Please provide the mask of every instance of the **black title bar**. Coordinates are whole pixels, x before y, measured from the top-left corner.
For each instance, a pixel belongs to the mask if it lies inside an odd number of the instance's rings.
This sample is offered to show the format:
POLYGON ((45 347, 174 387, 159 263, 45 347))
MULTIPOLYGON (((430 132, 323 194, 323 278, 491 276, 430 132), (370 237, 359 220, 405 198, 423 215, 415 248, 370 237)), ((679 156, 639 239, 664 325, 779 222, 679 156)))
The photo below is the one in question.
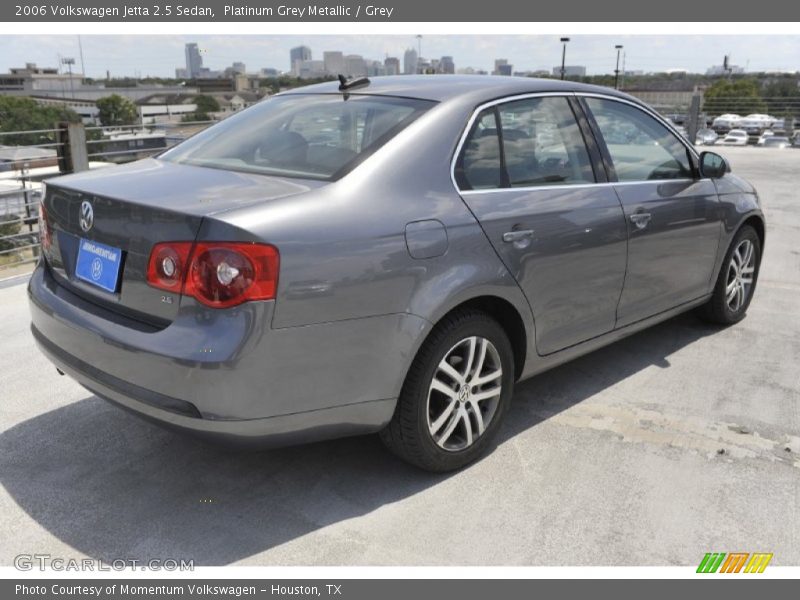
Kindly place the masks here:
POLYGON ((482 1, 470 0, 379 0, 375 3, 347 1, 329 2, 242 0, 198 0, 194 2, 150 0, 131 0, 121 3, 110 0, 15 0, 0 3, 0 22, 240 22, 244 21, 269 22, 554 22, 800 22, 800 3, 781 0, 760 0, 757 4, 735 0, 699 3, 693 0, 673 0, 659 3, 636 0, 573 0, 566 2, 503 0, 482 1))

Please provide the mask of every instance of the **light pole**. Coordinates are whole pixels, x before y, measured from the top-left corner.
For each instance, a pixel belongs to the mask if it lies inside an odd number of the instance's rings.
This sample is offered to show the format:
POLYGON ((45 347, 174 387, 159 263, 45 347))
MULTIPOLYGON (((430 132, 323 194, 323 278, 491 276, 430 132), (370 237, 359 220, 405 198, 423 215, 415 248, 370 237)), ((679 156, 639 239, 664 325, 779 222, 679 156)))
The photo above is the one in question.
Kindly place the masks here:
POLYGON ((74 100, 74 91, 72 75, 72 67, 75 63, 75 59, 70 57, 68 58, 62 58, 61 63, 68 66, 70 85, 71 96, 74 100))
POLYGON ((559 39, 563 45, 562 50, 562 57, 561 70, 560 72, 561 76, 561 80, 565 80, 565 62, 566 44, 570 41, 570 37, 563 37, 559 39))
MULTIPOLYGON (((79 53, 81 65, 81 72, 84 78, 86 72, 85 68, 84 57, 82 47, 81 37, 79 34, 78 37, 79 53)), ((85 83, 83 77, 81 83, 85 83)))
POLYGON ((614 72, 615 74, 615 86, 614 84, 615 89, 619 89, 619 76, 620 72, 619 67, 620 57, 620 53, 623 47, 622 45, 615 45, 615 49, 617 50, 616 63, 616 67, 614 72))

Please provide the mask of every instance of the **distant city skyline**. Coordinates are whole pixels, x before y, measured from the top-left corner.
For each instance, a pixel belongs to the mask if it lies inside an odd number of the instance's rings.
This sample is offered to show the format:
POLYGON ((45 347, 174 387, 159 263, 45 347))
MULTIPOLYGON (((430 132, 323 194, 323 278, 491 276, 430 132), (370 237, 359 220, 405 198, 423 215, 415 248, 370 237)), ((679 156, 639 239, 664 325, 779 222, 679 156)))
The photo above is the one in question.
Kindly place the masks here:
MULTIPOLYGON (((176 68, 185 67, 185 44, 197 43, 205 67, 215 71, 223 71, 234 63, 244 63, 250 73, 269 68, 291 73, 290 48, 305 46, 310 48, 314 60, 323 60, 324 52, 341 52, 345 55, 361 55, 365 60, 382 61, 389 55, 403 63, 406 50, 421 48, 421 56, 425 59, 451 57, 456 69, 470 68, 493 72, 496 59, 505 59, 515 72, 545 70, 549 72, 561 61, 561 47, 557 36, 429 35, 419 40, 414 35, 280 35, 258 36, 202 35, 149 36, 141 35, 85 35, 81 38, 87 77, 104 78, 107 71, 114 77, 174 77, 176 68)), ((674 70, 704 73, 730 55, 731 63, 749 71, 800 71, 800 36, 780 35, 724 36, 695 36, 573 35, 567 47, 567 64, 585 66, 587 75, 614 73, 616 53, 613 45, 622 44, 626 71, 659 72, 674 70)), ((77 36, 25 36, 3 35, 0 40, 0 71, 34 62, 42 66, 58 66, 60 56, 76 58, 75 71, 81 70, 77 36)))

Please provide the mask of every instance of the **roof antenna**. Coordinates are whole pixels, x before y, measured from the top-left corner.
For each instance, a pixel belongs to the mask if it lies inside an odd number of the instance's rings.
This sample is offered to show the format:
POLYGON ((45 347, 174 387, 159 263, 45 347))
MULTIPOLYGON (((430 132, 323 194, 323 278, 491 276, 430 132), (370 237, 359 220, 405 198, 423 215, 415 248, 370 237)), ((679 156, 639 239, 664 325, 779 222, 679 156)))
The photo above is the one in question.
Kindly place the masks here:
POLYGON ((340 91, 344 91, 352 88, 370 84, 369 78, 364 76, 355 78, 348 79, 345 75, 339 73, 338 78, 340 83, 339 88, 340 91))

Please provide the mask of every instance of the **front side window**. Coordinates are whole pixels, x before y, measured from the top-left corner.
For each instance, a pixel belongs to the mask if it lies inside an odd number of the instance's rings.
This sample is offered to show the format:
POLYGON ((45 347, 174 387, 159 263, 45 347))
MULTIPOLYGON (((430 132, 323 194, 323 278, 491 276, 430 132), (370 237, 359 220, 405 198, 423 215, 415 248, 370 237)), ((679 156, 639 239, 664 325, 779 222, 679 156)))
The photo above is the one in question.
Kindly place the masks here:
POLYGON ((583 137, 567 99, 562 97, 542 97, 512 101, 485 109, 479 114, 466 138, 455 168, 456 181, 460 189, 466 190, 594 183, 595 179, 590 159, 583 137))
POLYGON ((430 101, 382 96, 354 95, 345 98, 339 95, 297 95, 277 96, 260 103, 192 137, 161 156, 162 160, 193 165, 290 177, 299 177, 328 180, 336 179, 380 147, 434 104, 430 101))
POLYGON ((619 181, 638 181, 693 178, 693 173, 687 148, 669 129, 654 118, 639 109, 624 103, 598 98, 587 98, 586 102, 591 111, 606 145, 619 181))

